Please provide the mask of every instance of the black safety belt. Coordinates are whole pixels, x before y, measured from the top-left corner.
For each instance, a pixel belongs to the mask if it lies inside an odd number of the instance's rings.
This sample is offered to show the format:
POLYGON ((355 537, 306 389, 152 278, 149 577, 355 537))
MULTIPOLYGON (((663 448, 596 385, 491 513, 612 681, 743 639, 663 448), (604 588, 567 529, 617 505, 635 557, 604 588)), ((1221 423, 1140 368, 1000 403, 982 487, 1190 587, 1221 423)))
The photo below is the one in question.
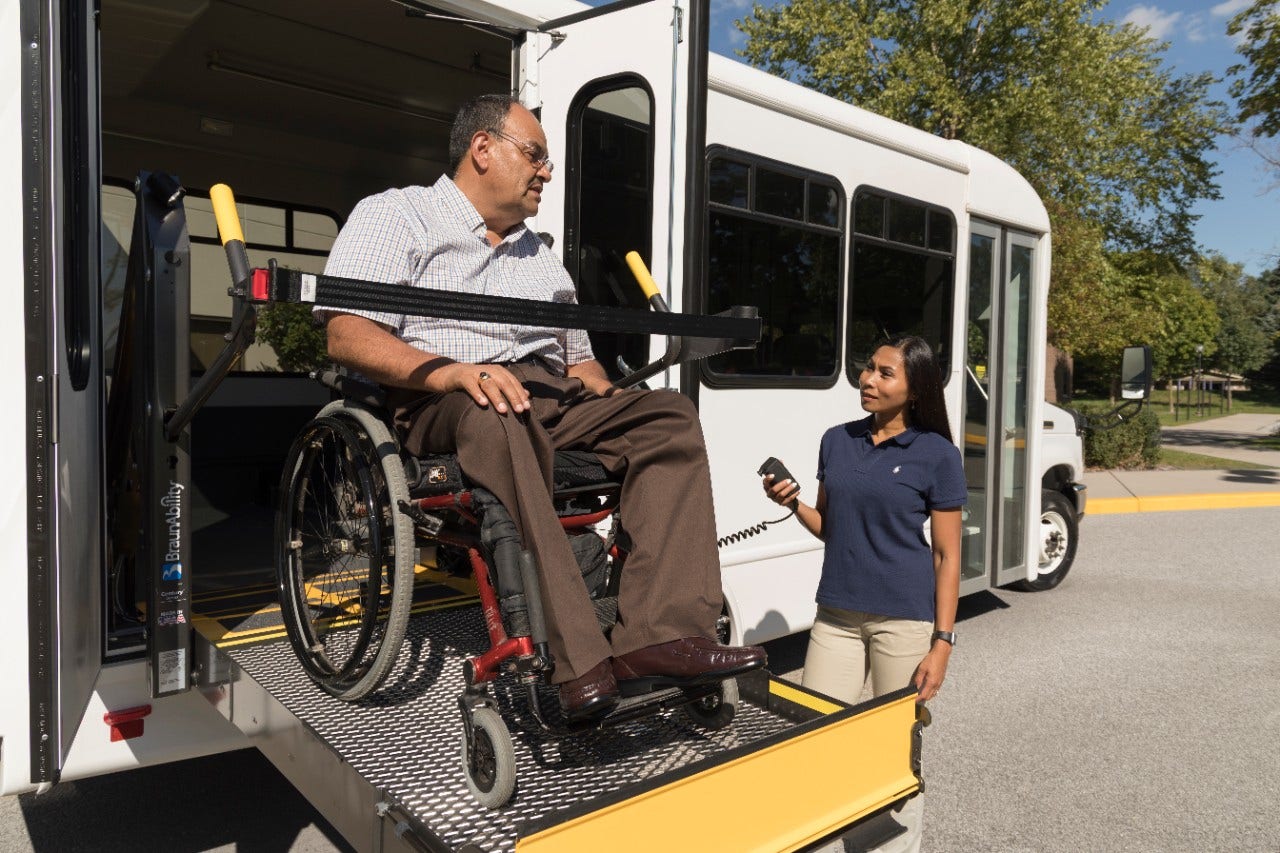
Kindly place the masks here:
POLYGON ((616 307, 592 306, 457 292, 306 273, 273 265, 266 269, 253 269, 249 298, 255 302, 311 303, 337 309, 379 311, 409 315, 617 333, 636 333, 714 339, 723 342, 723 350, 755 347, 761 336, 761 322, 756 307, 734 306, 718 315, 690 315, 616 307))

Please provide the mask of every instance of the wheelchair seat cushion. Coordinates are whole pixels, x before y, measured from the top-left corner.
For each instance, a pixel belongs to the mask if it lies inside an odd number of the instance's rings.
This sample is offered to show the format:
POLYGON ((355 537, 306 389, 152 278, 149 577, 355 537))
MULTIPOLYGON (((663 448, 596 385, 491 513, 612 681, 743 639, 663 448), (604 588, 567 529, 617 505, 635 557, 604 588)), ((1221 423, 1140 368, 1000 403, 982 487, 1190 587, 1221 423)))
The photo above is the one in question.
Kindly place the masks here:
POLYGON ((607 472, 595 454, 583 451, 556 451, 553 466, 553 486, 556 493, 611 484, 620 485, 618 481, 607 472))
MULTIPOLYGON (((473 485, 459 467, 456 454, 433 454, 406 460, 406 477, 410 497, 430 497, 462 491, 473 485)), ((594 454, 582 451, 556 451, 553 465, 553 489, 556 494, 572 493, 610 487, 620 486, 620 482, 609 474, 594 454)))

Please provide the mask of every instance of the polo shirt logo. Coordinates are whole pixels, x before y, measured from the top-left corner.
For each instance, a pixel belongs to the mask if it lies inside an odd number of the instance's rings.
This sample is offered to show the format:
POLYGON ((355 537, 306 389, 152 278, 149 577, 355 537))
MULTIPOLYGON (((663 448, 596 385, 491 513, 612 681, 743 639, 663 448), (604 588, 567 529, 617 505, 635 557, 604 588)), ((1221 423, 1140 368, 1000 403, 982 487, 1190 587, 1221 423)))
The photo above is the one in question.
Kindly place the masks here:
POLYGON ((901 465, 897 465, 899 466, 895 466, 892 470, 892 473, 895 474, 899 473, 901 469, 901 465))

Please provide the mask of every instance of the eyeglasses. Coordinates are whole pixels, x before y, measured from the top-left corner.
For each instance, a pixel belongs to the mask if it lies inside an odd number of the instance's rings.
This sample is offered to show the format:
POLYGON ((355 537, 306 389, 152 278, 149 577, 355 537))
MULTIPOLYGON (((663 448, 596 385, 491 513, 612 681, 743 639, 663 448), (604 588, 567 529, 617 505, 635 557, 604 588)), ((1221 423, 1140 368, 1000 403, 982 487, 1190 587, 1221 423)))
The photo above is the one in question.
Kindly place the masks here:
POLYGON ((548 173, 554 172, 554 164, 550 157, 544 153, 540 155, 541 147, 532 143, 519 140, 501 131, 490 131, 490 132, 510 142, 518 148, 536 170, 546 169, 548 173))

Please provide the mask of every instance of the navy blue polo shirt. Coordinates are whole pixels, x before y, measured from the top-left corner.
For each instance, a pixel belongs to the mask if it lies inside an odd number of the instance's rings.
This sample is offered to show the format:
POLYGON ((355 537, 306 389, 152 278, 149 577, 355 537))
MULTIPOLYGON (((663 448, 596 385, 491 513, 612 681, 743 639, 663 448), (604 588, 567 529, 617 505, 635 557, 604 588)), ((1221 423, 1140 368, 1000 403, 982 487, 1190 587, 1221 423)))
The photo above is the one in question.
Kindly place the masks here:
POLYGON ((824 527, 826 541, 823 568, 817 594, 818 604, 895 618, 933 622, 935 606, 935 575, 932 552, 922 530, 931 510, 961 507, 968 498, 960 451, 944 436, 910 428, 876 446, 871 437, 873 418, 869 417, 831 428, 822 437, 817 478, 824 484, 827 500, 824 527))

